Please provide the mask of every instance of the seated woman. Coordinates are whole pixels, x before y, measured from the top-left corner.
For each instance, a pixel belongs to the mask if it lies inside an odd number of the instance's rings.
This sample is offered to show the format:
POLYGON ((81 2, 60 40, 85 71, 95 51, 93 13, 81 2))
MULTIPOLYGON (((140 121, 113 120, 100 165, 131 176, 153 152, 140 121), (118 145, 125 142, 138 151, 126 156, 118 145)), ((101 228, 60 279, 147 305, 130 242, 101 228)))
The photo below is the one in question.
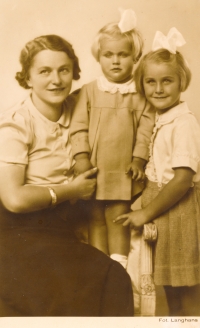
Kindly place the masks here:
POLYGON ((128 275, 120 264, 110 259, 100 251, 78 241, 70 228, 73 221, 80 218, 84 220, 84 208, 79 201, 74 205, 76 199, 86 200, 91 197, 95 189, 96 181, 95 177, 96 169, 88 171, 73 179, 73 163, 69 138, 69 128, 73 107, 75 103, 75 96, 69 95, 73 79, 78 80, 80 70, 77 58, 71 45, 67 41, 56 35, 45 35, 37 38, 27 43, 21 53, 20 60, 23 69, 16 74, 16 78, 21 86, 31 90, 30 96, 18 105, 0 115, 0 268, 0 316, 133 316, 132 292, 130 280, 128 275))

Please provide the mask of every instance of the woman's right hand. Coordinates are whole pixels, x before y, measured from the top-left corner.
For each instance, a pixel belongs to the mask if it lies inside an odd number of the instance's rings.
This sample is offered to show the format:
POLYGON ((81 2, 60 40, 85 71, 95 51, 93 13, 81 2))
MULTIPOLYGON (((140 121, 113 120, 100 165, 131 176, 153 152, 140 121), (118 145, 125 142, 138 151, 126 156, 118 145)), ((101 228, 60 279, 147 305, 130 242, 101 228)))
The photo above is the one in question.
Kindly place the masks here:
POLYGON ((76 198, 86 200, 90 199, 94 192, 96 188, 96 176, 95 178, 97 172, 97 168, 93 168, 79 175, 71 182, 76 190, 77 196, 76 198))
POLYGON ((81 158, 77 160, 76 161, 76 162, 73 168, 74 170, 74 175, 77 176, 93 168, 93 167, 89 159, 87 158, 81 158))

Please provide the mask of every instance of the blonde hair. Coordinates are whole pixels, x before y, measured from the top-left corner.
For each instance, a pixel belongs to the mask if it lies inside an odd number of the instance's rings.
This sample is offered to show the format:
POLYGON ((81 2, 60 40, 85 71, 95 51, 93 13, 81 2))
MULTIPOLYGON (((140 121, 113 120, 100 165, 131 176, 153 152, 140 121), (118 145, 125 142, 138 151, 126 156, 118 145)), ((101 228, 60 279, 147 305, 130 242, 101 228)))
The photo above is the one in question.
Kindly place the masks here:
POLYGON ((181 53, 177 51, 176 54, 172 54, 172 53, 165 49, 157 49, 159 50, 149 52, 149 53, 144 56, 141 60, 136 70, 135 71, 134 75, 136 86, 137 91, 144 96, 145 96, 144 88, 143 83, 143 79, 145 71, 146 66, 148 62, 152 62, 160 64, 163 63, 169 64, 173 65, 180 80, 180 91, 183 92, 187 89, 190 83, 191 79, 191 72, 187 62, 181 53))
POLYGON ((132 54, 135 61, 136 62, 138 61, 142 54, 143 48, 143 39, 141 34, 137 29, 133 29, 127 32, 123 33, 120 30, 117 23, 109 23, 99 30, 93 42, 91 49, 93 55, 97 61, 99 61, 100 43, 104 38, 117 39, 123 38, 123 37, 127 38, 127 39, 130 44, 132 48, 132 54))

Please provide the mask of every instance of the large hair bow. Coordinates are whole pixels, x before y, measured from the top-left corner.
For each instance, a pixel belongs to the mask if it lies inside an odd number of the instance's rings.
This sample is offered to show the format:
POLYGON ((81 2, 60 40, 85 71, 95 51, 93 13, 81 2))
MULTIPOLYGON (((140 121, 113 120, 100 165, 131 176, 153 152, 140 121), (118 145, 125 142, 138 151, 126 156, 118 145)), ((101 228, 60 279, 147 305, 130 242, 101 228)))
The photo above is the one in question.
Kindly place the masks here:
POLYGON ((127 9, 125 10, 121 8, 117 9, 119 10, 121 15, 120 22, 118 23, 118 27, 119 27, 121 32, 124 33, 129 31, 135 28, 137 23, 137 18, 135 12, 131 9, 127 9))
POLYGON ((162 48, 166 49, 170 52, 174 54, 176 53, 177 47, 183 46, 186 42, 183 37, 181 33, 174 27, 172 28, 171 28, 166 37, 162 32, 158 31, 156 33, 153 42, 152 46, 152 50, 155 51, 162 48))

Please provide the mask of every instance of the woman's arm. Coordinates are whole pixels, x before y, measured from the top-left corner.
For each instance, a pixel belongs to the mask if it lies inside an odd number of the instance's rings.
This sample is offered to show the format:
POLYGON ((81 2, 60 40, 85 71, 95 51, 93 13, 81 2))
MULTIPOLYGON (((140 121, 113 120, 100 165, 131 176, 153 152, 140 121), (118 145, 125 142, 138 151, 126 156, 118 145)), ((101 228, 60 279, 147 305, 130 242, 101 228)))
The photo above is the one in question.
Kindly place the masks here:
MULTIPOLYGON (((23 213, 35 211, 47 208, 51 206, 51 196, 48 187, 43 187, 31 185, 25 185, 25 166, 12 165, 8 165, 0 168, 0 198, 2 203, 6 209, 12 212, 17 213, 23 213)), ((56 186, 52 186, 57 196, 57 204, 68 200, 79 199, 89 199, 95 190, 96 182, 96 178, 91 178, 97 171, 98 170, 95 168, 82 174, 68 184, 60 184, 56 186)))
POLYGON ((130 224, 134 227, 138 228, 146 223, 151 221, 157 218, 166 211, 170 209, 174 205, 183 197, 191 186, 194 173, 190 168, 184 167, 174 169, 175 173, 173 179, 169 181, 153 201, 148 205, 144 208, 140 210, 134 211, 130 213, 119 216, 115 221, 116 222, 123 220, 124 221, 123 225, 125 226, 130 224))

